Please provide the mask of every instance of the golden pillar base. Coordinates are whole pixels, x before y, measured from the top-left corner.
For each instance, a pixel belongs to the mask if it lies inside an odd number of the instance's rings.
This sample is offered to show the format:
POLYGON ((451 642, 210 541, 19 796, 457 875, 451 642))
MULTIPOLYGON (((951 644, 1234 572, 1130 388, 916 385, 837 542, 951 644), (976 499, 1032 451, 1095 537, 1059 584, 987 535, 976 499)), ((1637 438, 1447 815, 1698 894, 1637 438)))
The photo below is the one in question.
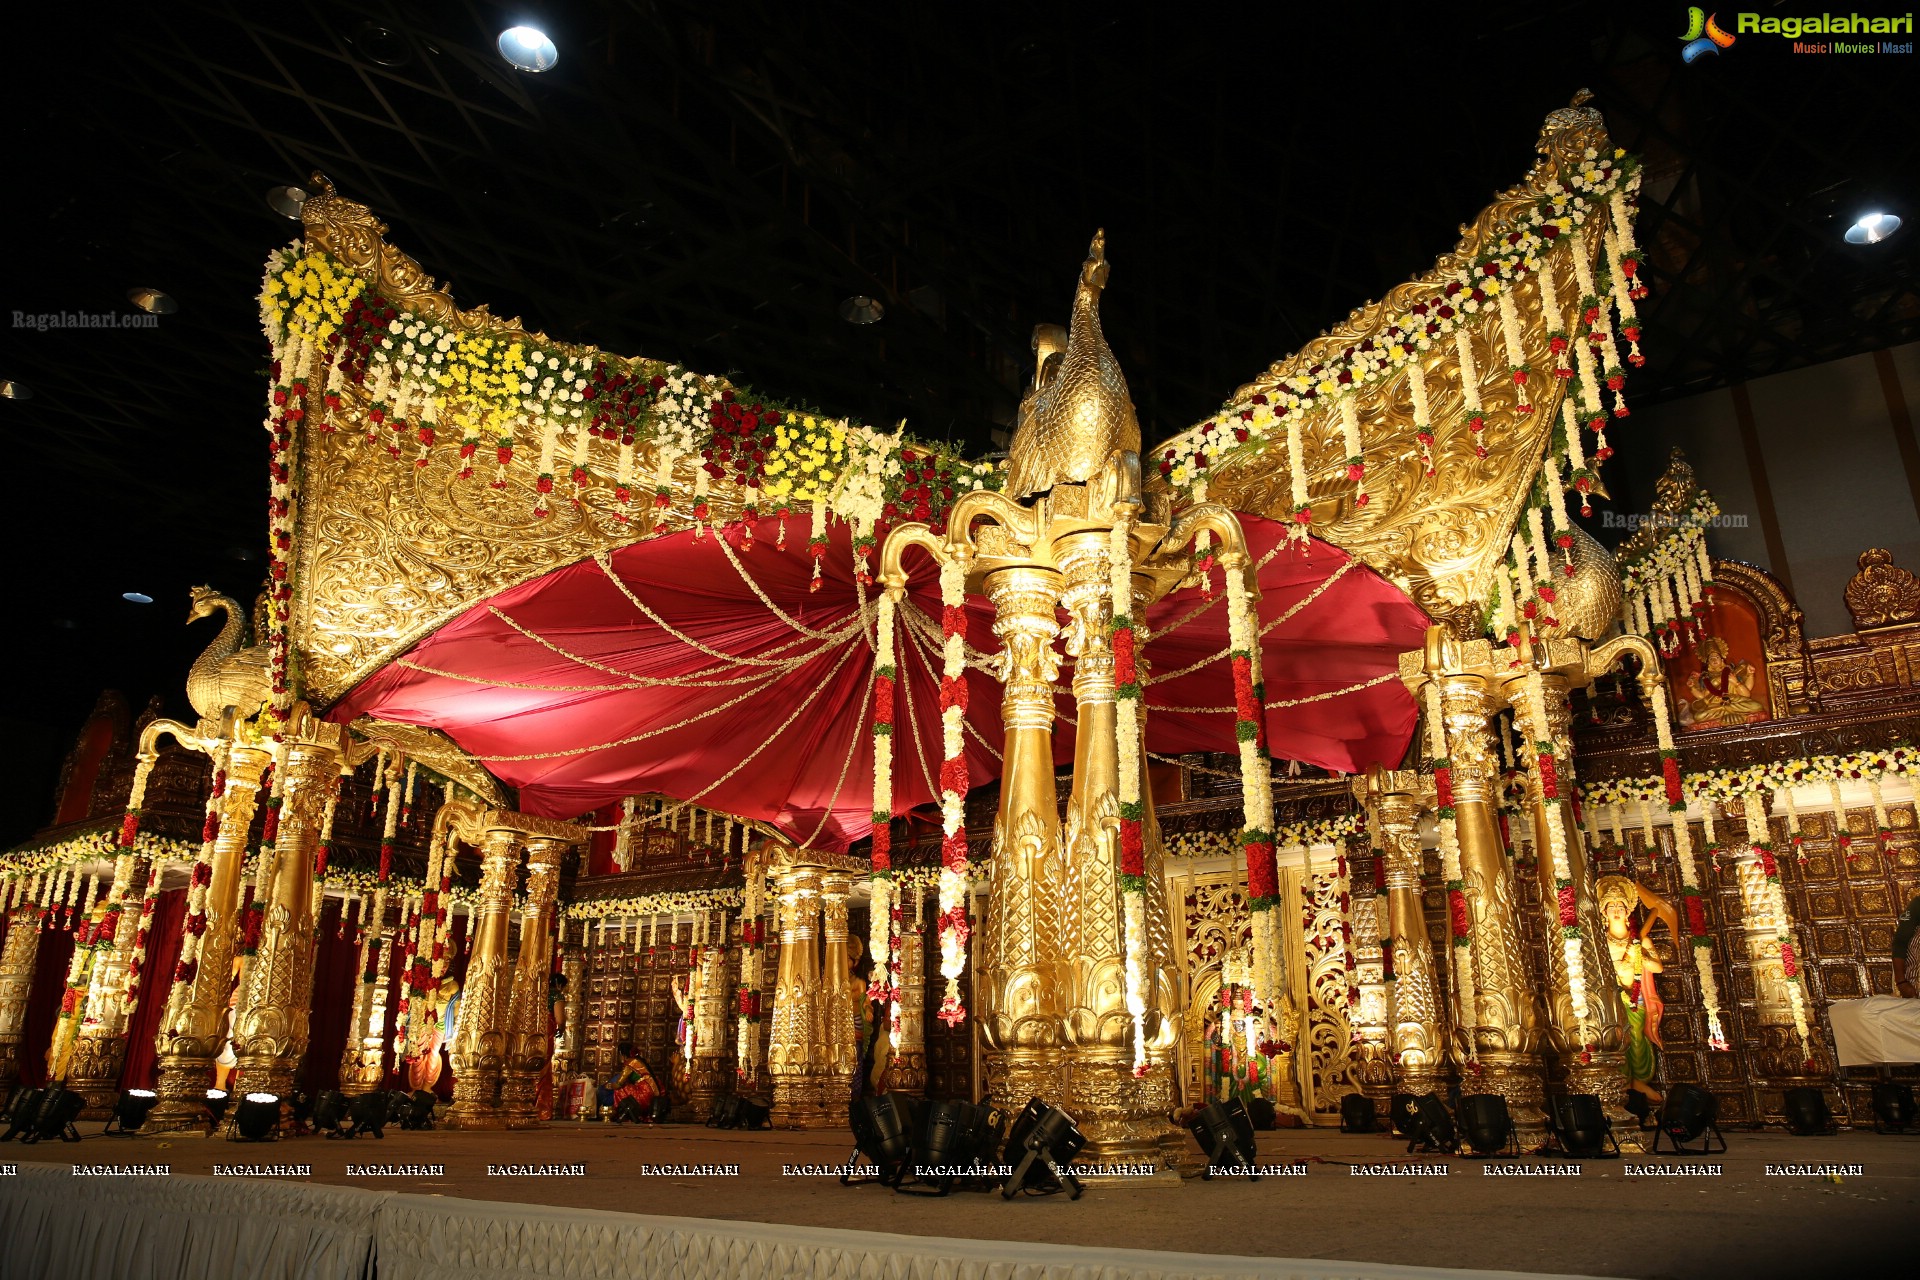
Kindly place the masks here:
POLYGON ((1059 1050, 1016 1048, 1002 1050, 986 1049, 983 1054, 983 1072, 990 1102, 1012 1116, 1018 1114, 1031 1098, 1038 1097, 1052 1104, 1062 1104, 1067 1092, 1067 1065, 1059 1050))
POLYGON ((78 1118, 89 1120, 103 1120, 111 1116, 119 1095, 119 1080, 125 1061, 128 1044, 125 1035, 105 1035, 91 1036, 83 1034, 75 1042, 68 1066, 67 1087, 86 1099, 78 1118))
POLYGON ((692 1123, 702 1123, 712 1112, 714 1105, 732 1092, 733 1063, 720 1057, 696 1054, 689 1067, 686 1079, 686 1102, 676 1110, 676 1119, 692 1123))
POLYGON ((166 1133, 205 1129, 207 1124, 206 1091, 212 1086, 214 1077, 214 1054, 174 1051, 158 1055, 159 1077, 156 1086, 157 1101, 142 1130, 149 1133, 166 1133))
POLYGON ((1359 1091, 1373 1102, 1376 1118, 1383 1120, 1390 1119, 1391 1097, 1396 1090, 1387 1046, 1383 1043, 1369 1041, 1360 1045, 1356 1051, 1354 1064, 1359 1084, 1359 1091))
POLYGON ((770 1121, 774 1128, 802 1130, 843 1127, 847 1116, 830 1114, 823 1100, 830 1086, 827 1079, 813 1074, 780 1073, 773 1075, 773 1096, 770 1121))
POLYGON ((1522 1150, 1542 1145, 1545 1139, 1545 1092, 1540 1057, 1535 1054, 1483 1050, 1479 1054, 1479 1073, 1463 1072, 1461 1084, 1462 1097, 1478 1093, 1499 1095, 1505 1101, 1522 1150))
POLYGON ((0 1039, 0 1096, 9 1093, 18 1079, 21 1053, 21 1036, 14 1035, 0 1039))
POLYGON ((517 1130, 544 1129, 548 1125, 538 1117, 538 1091, 540 1072, 509 1069, 502 1072, 501 1081, 499 1114, 504 1127, 517 1130))
POLYGON ((1129 1061, 1104 1061, 1076 1058, 1066 1064, 1067 1088, 1064 1096, 1056 1099, 1076 1121, 1089 1143, 1082 1158, 1092 1163, 1111 1164, 1159 1163, 1162 1139, 1174 1128, 1167 1118, 1173 1107, 1173 1071, 1162 1064, 1145 1077, 1134 1077, 1129 1061))

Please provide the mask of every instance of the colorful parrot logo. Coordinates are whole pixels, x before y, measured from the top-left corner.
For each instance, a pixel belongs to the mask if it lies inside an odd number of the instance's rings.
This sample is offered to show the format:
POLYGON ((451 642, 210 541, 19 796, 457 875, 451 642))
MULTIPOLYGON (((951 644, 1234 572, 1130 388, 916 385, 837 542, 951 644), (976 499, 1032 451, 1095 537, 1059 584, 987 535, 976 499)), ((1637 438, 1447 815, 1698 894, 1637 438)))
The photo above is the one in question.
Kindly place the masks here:
POLYGON ((1717 25, 1716 14, 1709 14, 1696 5, 1688 8, 1688 27, 1681 37, 1684 42, 1681 54, 1684 63, 1689 64, 1704 56, 1717 54, 1718 50, 1730 47, 1736 38, 1717 25))

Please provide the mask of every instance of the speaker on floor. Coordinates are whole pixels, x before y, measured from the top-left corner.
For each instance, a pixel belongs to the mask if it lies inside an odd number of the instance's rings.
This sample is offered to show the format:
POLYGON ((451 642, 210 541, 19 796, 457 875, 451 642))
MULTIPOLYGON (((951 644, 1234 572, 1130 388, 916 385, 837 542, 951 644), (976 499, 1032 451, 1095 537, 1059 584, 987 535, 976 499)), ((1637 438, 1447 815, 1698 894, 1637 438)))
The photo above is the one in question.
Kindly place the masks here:
POLYGON ((1560 1094, 1551 1099, 1549 1114, 1549 1134, 1555 1146, 1564 1154, 1575 1157, 1619 1157, 1620 1149, 1599 1096, 1588 1094, 1560 1094))
POLYGON ((1902 1133, 1915 1124, 1915 1097, 1912 1087, 1902 1082, 1883 1080, 1873 1084, 1872 1097, 1876 1133, 1902 1133))
POLYGON ((1373 1100, 1365 1095, 1351 1092, 1341 1099, 1341 1131, 1345 1133, 1371 1133, 1376 1131, 1376 1114, 1373 1100))
POLYGON ((1496 1094, 1469 1094, 1461 1097, 1458 1109, 1460 1127, 1464 1132, 1467 1147, 1476 1156, 1518 1155, 1517 1136, 1505 1098, 1496 1094))
POLYGON ((1419 1120, 1418 1096, 1410 1093, 1397 1093, 1392 1096, 1389 1111, 1389 1119, 1392 1132, 1399 1137, 1411 1137, 1419 1120))
POLYGON ((1458 1153, 1459 1141, 1453 1116, 1437 1095, 1430 1093, 1413 1098, 1407 1150, 1409 1154, 1415 1151, 1458 1153))
POLYGON ((1814 1085, 1786 1089, 1784 1097, 1785 1119, 1790 1132, 1800 1136, 1827 1135, 1837 1132, 1838 1125, 1831 1114, 1824 1091, 1814 1085))
POLYGON ((1699 1085, 1683 1082, 1672 1085, 1665 1096, 1653 1145, 1653 1153, 1659 1154, 1663 1137, 1670 1141, 1675 1154, 1717 1154, 1726 1152, 1726 1143, 1716 1124, 1718 1103, 1716 1096, 1699 1085), (1697 1150, 1686 1145, 1697 1140, 1702 1144, 1697 1150))

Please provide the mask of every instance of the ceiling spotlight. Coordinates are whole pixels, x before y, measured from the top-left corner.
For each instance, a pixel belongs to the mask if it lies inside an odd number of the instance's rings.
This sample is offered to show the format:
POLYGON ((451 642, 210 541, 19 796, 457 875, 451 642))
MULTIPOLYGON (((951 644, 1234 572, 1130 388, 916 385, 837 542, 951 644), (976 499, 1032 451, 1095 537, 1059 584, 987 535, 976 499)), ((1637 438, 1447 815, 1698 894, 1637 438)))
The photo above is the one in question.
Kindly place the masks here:
POLYGON ((299 220, 302 214, 302 207, 307 198, 307 191, 297 186, 288 185, 271 188, 266 194, 265 199, 270 209, 290 219, 299 220))
POLYGON ((144 311, 154 315, 165 315, 177 312, 178 305, 175 299, 163 291, 146 287, 135 287, 127 291, 128 300, 144 311))
POLYGON ((142 592, 134 591, 129 591, 122 594, 123 600, 142 605, 154 603, 154 598, 142 592))
POLYGON ((1871 212, 1862 216, 1845 231, 1845 239, 1849 244, 1862 245, 1879 243, 1889 238, 1902 227, 1902 219, 1897 215, 1881 212, 1871 212))
POLYGON ((12 380, 0 380, 0 398, 16 400, 23 400, 31 398, 33 393, 30 388, 23 384, 12 380))
POLYGON ((498 51, 507 62, 517 69, 531 73, 545 72, 557 64, 558 52, 552 40, 538 28, 527 26, 515 26, 503 32, 497 42, 498 51))
POLYGON ((838 313, 843 320, 849 323, 864 325, 869 325, 877 322, 885 315, 884 306, 876 299, 863 295, 856 295, 843 300, 838 307, 838 313))

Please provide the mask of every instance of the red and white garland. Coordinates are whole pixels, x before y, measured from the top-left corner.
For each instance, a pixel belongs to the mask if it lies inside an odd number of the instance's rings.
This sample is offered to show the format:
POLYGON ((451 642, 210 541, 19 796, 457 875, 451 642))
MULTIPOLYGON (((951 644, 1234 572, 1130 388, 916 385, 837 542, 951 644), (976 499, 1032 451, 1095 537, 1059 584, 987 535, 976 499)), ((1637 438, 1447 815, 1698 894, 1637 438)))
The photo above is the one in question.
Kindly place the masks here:
POLYGON ((1425 690, 1428 754, 1435 785, 1438 834, 1447 904, 1447 915, 1454 966, 1455 1023, 1463 1033, 1470 1060, 1477 1060, 1477 1043, 1472 1029, 1477 1026, 1477 980, 1472 946, 1473 914, 1467 901, 1441 695, 1438 684, 1430 681, 1425 690))
POLYGON ((192 865, 182 927, 182 944, 173 975, 173 982, 162 1020, 163 1036, 184 1034, 207 927, 207 896, 212 877, 212 856, 220 832, 229 750, 223 746, 213 758, 214 776, 207 803, 200 849, 192 865))
POLYGON ((948 559, 941 563, 940 580, 942 603, 943 667, 940 696, 943 736, 943 755, 939 778, 943 841, 938 907, 941 961, 940 970, 946 985, 937 1016, 953 1027, 967 1017, 958 985, 965 970, 971 925, 968 914, 968 849, 965 825, 965 800, 970 785, 964 749, 964 724, 968 701, 965 671, 964 567, 958 560, 948 559))
MULTIPOLYGON (((1712 940, 1707 927, 1705 896, 1686 815, 1687 801, 1664 688, 1650 687, 1647 700, 1653 713, 1667 805, 1671 817, 1674 850, 1681 876, 1689 946, 1707 1017, 1710 1047, 1721 1051, 1729 1048, 1721 1017, 1721 1005, 1712 963, 1712 940)), ((1650 858, 1657 848, 1651 829, 1651 808, 1643 805, 1646 846, 1650 858)), ((1614 807, 1614 844, 1621 845, 1617 805, 1614 807)), ((1702 801, 1710 809, 1713 803, 1710 798, 1702 801)))
POLYGON ((1133 1024, 1133 1073, 1143 1077, 1150 1069, 1145 1030, 1146 898, 1147 879, 1144 863, 1144 804, 1142 794, 1143 693, 1145 680, 1137 655, 1147 639, 1143 616, 1138 624, 1133 618, 1132 565, 1130 547, 1131 519, 1116 520, 1109 533, 1110 631, 1114 666, 1117 785, 1119 816, 1119 881, 1123 896, 1125 1001, 1133 1024))
POLYGON ((888 1005, 889 1027, 897 1020, 899 992, 894 976, 893 938, 897 914, 890 847, 892 808, 892 756, 897 670, 895 664, 896 597, 892 591, 883 591, 878 599, 875 641, 874 714, 872 729, 874 782, 871 816, 871 866, 869 912, 869 949, 873 965, 866 998, 888 1005))
POLYGON ((1778 862, 1773 852, 1767 820, 1764 791, 1753 791, 1744 796, 1744 812, 1748 841, 1757 860, 1760 883, 1758 890, 1759 899, 1776 930, 1782 975, 1787 985, 1794 1024, 1805 1057, 1811 1060, 1811 1047, 1804 986, 1792 934, 1790 914, 1780 877, 1778 862))
POLYGON ((1538 667, 1530 668, 1523 682, 1530 725, 1536 737, 1529 752, 1539 794, 1546 808, 1547 845, 1556 894, 1557 918, 1572 1008, 1579 1023, 1582 1061, 1590 1061, 1593 1043, 1584 960, 1584 933, 1580 912, 1579 887, 1573 878, 1560 806, 1571 787, 1564 787, 1560 775, 1562 766, 1549 733, 1544 682, 1538 667))
POLYGON ((124 1015, 130 1018, 139 1006, 146 960, 157 899, 166 863, 164 859, 156 857, 150 862, 147 881, 142 892, 138 927, 126 973, 124 1015))
POLYGON ((1235 690, 1235 732, 1242 782, 1243 822, 1241 840, 1247 867, 1252 950, 1252 987, 1266 1025, 1267 1037, 1259 1049, 1270 1057, 1286 1051, 1280 1005, 1283 995, 1282 937, 1277 921, 1280 898, 1273 830, 1271 762, 1268 758, 1258 628, 1248 589, 1249 566, 1242 563, 1225 574, 1228 601, 1229 655, 1235 690))
POLYGON ((737 1056, 739 1074, 745 1080, 757 1075, 759 1060, 759 1026, 761 1012, 765 935, 765 868, 756 857, 745 858, 745 878, 740 919, 742 948, 737 1004, 738 1031, 737 1056))

